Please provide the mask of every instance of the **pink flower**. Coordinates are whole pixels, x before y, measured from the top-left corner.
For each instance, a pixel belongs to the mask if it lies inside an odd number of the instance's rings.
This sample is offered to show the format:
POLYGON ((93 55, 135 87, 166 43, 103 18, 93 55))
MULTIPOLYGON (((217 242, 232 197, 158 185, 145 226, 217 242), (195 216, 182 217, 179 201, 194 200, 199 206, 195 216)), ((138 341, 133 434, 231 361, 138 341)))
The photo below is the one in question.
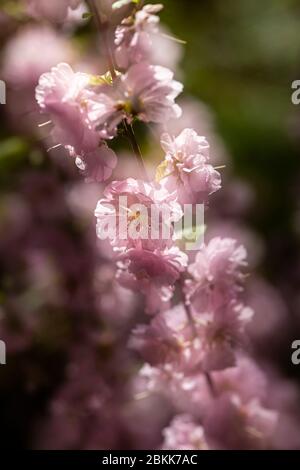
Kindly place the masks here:
POLYGON ((162 250, 172 245, 173 235, 173 223, 181 219, 182 215, 181 207, 176 201, 176 193, 170 194, 164 189, 157 184, 129 178, 123 181, 115 181, 108 186, 104 192, 104 199, 99 200, 95 213, 97 220, 97 231, 99 238, 103 238, 111 227, 111 234, 110 238, 113 245, 119 248, 134 248, 150 250, 162 250))
POLYGON ((78 157, 77 163, 80 168, 86 171, 89 177, 96 176, 96 179, 101 181, 110 177, 113 169, 116 165, 116 157, 113 152, 106 147, 101 140, 100 136, 94 129, 88 118, 86 101, 87 99, 87 88, 90 83, 90 75, 82 73, 75 73, 69 65, 63 63, 52 68, 50 73, 45 73, 40 77, 39 84, 36 89, 36 99, 42 111, 49 114, 54 125, 52 133, 54 140, 64 146, 69 150, 71 156, 78 157))
POLYGON ((252 310, 241 305, 232 304, 214 313, 208 314, 189 320, 184 306, 180 304, 172 309, 156 315, 149 325, 141 325, 134 329, 130 342, 132 348, 139 351, 144 360, 150 364, 162 367, 168 363, 174 371, 183 371, 186 375, 198 372, 206 372, 214 370, 221 370, 236 365, 236 352, 242 342, 245 327, 252 315, 252 310))
POLYGON ((268 399, 267 379, 265 373, 255 363, 255 362, 248 357, 241 355, 237 355, 237 363, 235 367, 225 368, 227 369, 212 372, 211 377, 218 395, 225 393, 230 393, 234 395, 239 395, 239 396, 243 402, 248 402, 255 398, 258 398, 263 401, 268 399))
POLYGON ((173 79, 174 74, 169 69, 159 66, 155 66, 142 62, 131 66, 126 74, 118 77, 112 86, 101 88, 98 94, 94 93, 89 97, 88 104, 88 108, 89 118, 100 132, 106 132, 108 136, 115 134, 116 128, 121 121, 126 118, 128 122, 132 121, 133 117, 138 117, 141 121, 161 123, 181 115, 181 108, 175 103, 175 99, 182 91, 183 85, 173 79))
POLYGON ((126 69, 131 65, 148 59, 151 54, 152 42, 151 36, 158 33, 158 28, 159 18, 156 14, 164 7, 159 4, 153 5, 149 4, 136 12, 134 18, 130 17, 126 19, 117 27, 115 40, 116 48, 115 54, 118 66, 121 68, 126 69))
POLYGON ((81 0, 25 0, 27 4, 27 10, 30 15, 36 18, 42 18, 47 19, 54 22, 63 22, 67 16, 69 8, 74 9, 78 7, 81 2, 81 0))
POLYGON ((215 442, 218 447, 222 449, 237 449, 235 450, 255 449, 262 450, 270 447, 271 440, 276 429, 277 421, 278 417, 276 412, 266 408, 256 398, 247 402, 243 402, 239 396, 224 393, 221 397, 214 401, 214 405, 209 407, 203 425, 207 437, 215 442))
POLYGON ((162 450, 208 450, 208 446, 205 437, 203 428, 199 424, 195 422, 192 416, 186 415, 176 415, 173 419, 169 426, 163 430, 164 441, 162 445, 162 450))
POLYGON ((209 241, 208 245, 204 245, 197 254, 195 262, 188 269, 193 279, 186 281, 185 291, 188 299, 191 303, 193 309, 196 313, 207 312, 211 312, 235 298, 242 289, 242 284, 245 277, 241 269, 247 266, 246 259, 246 249, 241 245, 238 246, 235 240, 228 238, 222 239, 217 237, 209 241))
POLYGON ((219 173, 208 163, 209 159, 209 145, 204 137, 200 136, 192 129, 184 129, 176 138, 172 138, 169 134, 163 134, 161 140, 162 147, 166 153, 165 161, 159 166, 157 176, 162 183, 169 191, 178 190, 178 199, 182 204, 189 203, 196 203, 205 202, 210 195, 220 189, 221 185, 221 178, 219 173))
POLYGON ((164 307, 168 307, 168 303, 173 294, 175 282, 178 280, 182 272, 186 269, 187 263, 187 256, 176 247, 172 247, 162 251, 158 250, 151 251, 135 248, 130 249, 126 251, 120 256, 119 269, 117 276, 120 283, 125 287, 138 292, 142 292, 146 297, 147 313, 154 313, 164 307))
POLYGON ((206 372, 225 369, 229 367, 233 367, 236 363, 236 354, 245 340, 245 328, 253 316, 253 312, 250 308, 236 302, 232 302, 224 305, 212 313, 202 314, 196 317, 195 320, 199 337, 200 349, 201 353, 200 357, 202 370, 206 372))
POLYGON ((72 60, 75 55, 71 45, 67 40, 52 29, 46 26, 31 25, 18 30, 17 34, 8 42, 4 50, 3 65, 2 73, 6 80, 11 84, 21 88, 28 87, 35 87, 41 74, 47 71, 58 63, 67 60, 72 60))
POLYGON ((172 405, 182 412, 191 414, 202 419, 206 412, 208 407, 212 405, 212 397, 211 392, 208 387, 206 378, 203 373, 186 376, 184 372, 176 370, 171 364, 164 364, 163 366, 153 367, 146 363, 139 372, 140 386, 140 390, 162 395, 171 401, 172 405))
POLYGON ((167 363, 175 365, 176 368, 186 367, 185 363, 190 362, 191 356, 193 356, 193 330, 188 320, 186 312, 182 304, 180 304, 170 310, 160 313, 154 317, 149 325, 139 325, 133 331, 129 344, 131 348, 137 350, 141 355, 145 361, 152 365, 162 365, 167 363))

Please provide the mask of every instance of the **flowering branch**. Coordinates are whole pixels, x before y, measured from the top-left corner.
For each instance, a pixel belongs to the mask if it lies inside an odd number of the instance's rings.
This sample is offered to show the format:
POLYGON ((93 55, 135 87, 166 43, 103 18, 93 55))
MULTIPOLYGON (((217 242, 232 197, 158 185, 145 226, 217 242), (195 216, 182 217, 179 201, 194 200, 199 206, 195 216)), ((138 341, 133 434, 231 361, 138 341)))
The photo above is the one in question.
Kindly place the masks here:
POLYGON ((152 316, 149 324, 136 326, 128 343, 146 362, 140 373, 145 389, 150 392, 154 390, 166 395, 178 410, 188 414, 177 416, 165 431, 165 446, 181 445, 185 448, 208 448, 209 438, 221 448, 225 432, 220 437, 213 425, 218 419, 219 429, 226 429, 227 424, 238 423, 237 447, 259 448, 272 433, 276 422, 276 413, 265 409, 258 399, 240 391, 239 386, 231 377, 230 371, 240 366, 246 326, 253 316, 252 310, 243 303, 242 294, 245 278, 246 250, 233 239, 216 237, 201 246, 193 263, 177 243, 174 226, 183 218, 185 205, 207 205, 210 196, 221 188, 221 175, 210 162, 210 147, 208 141, 193 129, 185 128, 176 136, 165 133, 161 136, 161 145, 165 156, 158 168, 156 181, 148 181, 139 147, 132 126, 133 120, 165 126, 169 120, 180 118, 182 111, 176 100, 183 88, 168 68, 152 64, 153 38, 159 31, 159 13, 163 6, 138 3, 129 17, 122 20, 115 32, 114 44, 110 45, 108 33, 109 23, 103 22, 94 0, 87 0, 103 38, 110 75, 97 76, 74 72, 68 64, 59 64, 48 73, 42 75, 36 90, 36 98, 41 110, 49 115, 53 124, 53 138, 67 149, 79 167, 91 180, 104 181, 110 178, 117 163, 117 157, 108 145, 118 134, 118 130, 123 127, 143 172, 143 178, 110 182, 96 208, 97 234, 102 239, 106 228, 113 229, 110 238, 117 266, 117 280, 122 287, 145 294, 145 311, 152 316), (181 302, 177 303, 174 294, 179 284, 181 302))
MULTIPOLYGON (((102 33, 103 37, 105 53, 110 73, 113 80, 117 78, 117 75, 114 62, 113 54, 112 54, 109 42, 108 33, 109 23, 102 20, 101 15, 94 0, 87 0, 90 9, 94 17, 100 33, 102 33)), ((137 163, 141 170, 141 176, 146 179, 148 179, 147 174, 143 160, 142 155, 131 124, 127 123, 124 118, 123 124, 125 133, 132 147, 134 153, 136 157, 137 163)))

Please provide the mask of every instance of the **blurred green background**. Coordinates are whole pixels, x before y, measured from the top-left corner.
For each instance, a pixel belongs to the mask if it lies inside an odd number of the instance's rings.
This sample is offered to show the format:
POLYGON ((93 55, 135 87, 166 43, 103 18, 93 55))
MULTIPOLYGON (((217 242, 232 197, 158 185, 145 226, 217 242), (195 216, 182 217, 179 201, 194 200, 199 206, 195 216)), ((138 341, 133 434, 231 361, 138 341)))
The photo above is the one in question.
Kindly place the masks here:
POLYGON ((185 74, 185 90, 209 105, 215 114, 218 131, 225 141, 232 158, 234 172, 252 184, 256 192, 256 205, 249 221, 262 234, 269 245, 265 268, 271 277, 281 277, 280 266, 282 259, 274 250, 282 248, 284 255, 294 262, 299 248, 295 216, 299 208, 300 160, 299 142, 300 129, 299 108, 291 103, 291 83, 300 77, 300 3, 296 0, 229 0, 225 2, 221 0, 188 1, 184 0, 166 0, 162 18, 170 27, 176 36, 187 41, 186 50, 182 68, 185 74))

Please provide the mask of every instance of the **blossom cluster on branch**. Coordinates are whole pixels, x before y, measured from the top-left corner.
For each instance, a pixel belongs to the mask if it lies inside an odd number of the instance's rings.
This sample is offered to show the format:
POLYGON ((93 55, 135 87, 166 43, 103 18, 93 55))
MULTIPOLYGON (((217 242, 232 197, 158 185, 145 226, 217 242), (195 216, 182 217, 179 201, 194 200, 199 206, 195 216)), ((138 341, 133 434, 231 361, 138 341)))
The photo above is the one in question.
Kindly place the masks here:
MULTIPOLYGON (((165 156, 157 169, 155 181, 146 179, 143 175, 138 179, 127 176, 125 180, 110 182, 96 208, 97 232, 100 238, 103 228, 113 217, 119 230, 111 243, 114 250, 118 282, 125 288, 142 293, 145 297, 145 311, 152 315, 147 324, 140 324, 133 329, 128 345, 146 362, 136 380, 139 391, 162 394, 169 398, 178 414, 164 431, 163 449, 254 448, 272 447, 272 438, 277 422, 277 413, 265 407, 265 395, 240 383, 240 375, 246 376, 248 372, 261 376, 252 363, 245 358, 243 350, 247 344, 245 330, 253 315, 253 310, 244 303, 243 293, 247 264, 246 249, 234 239, 217 237, 202 245, 195 257, 183 251, 176 237, 174 225, 182 216, 185 204, 207 204, 210 196, 221 188, 221 176, 210 160, 210 144, 192 128, 184 128, 175 135, 164 132, 160 141, 165 156), (153 236, 151 211, 160 209, 162 204, 168 206, 170 216, 159 222, 158 226, 168 226, 170 237, 153 236), (146 225, 140 209, 130 210, 129 216, 119 211, 120 198, 126 198, 132 206, 142 204, 148 215, 146 225), (141 237, 132 236, 127 220, 140 226, 141 237)), ((104 182, 111 178, 118 162, 111 142, 119 136, 126 135, 131 142, 135 157, 143 164, 133 128, 136 121, 164 126, 168 121, 180 118, 182 111, 176 101, 183 88, 170 69, 151 62, 154 36, 158 34, 159 16, 162 5, 145 5, 141 2, 116 2, 129 7, 127 14, 116 28, 113 44, 107 36, 105 51, 110 68, 104 76, 75 72, 68 63, 60 63, 41 76, 36 91, 36 98, 41 111, 52 126, 53 145, 59 145, 65 148, 89 181, 104 182)), ((77 8, 79 1, 61 1, 56 8, 56 3, 31 0, 27 2, 33 15, 63 21, 69 8, 77 8)), ((103 36, 107 33, 108 16, 104 21, 98 9, 98 2, 90 1, 89 5, 103 36)))

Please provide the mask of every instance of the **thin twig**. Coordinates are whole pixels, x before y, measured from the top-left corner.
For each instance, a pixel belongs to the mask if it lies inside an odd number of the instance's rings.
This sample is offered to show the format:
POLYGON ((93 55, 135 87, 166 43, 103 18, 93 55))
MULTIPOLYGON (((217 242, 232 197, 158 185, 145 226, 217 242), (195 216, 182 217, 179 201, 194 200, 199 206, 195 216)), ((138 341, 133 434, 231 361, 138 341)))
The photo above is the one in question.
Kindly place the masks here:
POLYGON ((148 176, 144 162, 141 151, 136 138, 134 132, 133 128, 131 124, 128 124, 126 120, 123 121, 125 132, 125 133, 132 147, 134 153, 141 172, 141 176, 147 181, 149 180, 148 176))
POLYGON ((181 290, 182 301, 186 312, 189 323, 193 331, 193 332, 195 339, 198 335, 198 334, 195 321, 191 309, 189 302, 187 302, 186 297, 184 293, 184 279, 181 275, 181 277, 179 281, 179 286, 181 290))
MULTIPOLYGON (((183 298, 183 303, 189 322, 190 325, 193 331, 193 333, 195 337, 195 339, 198 335, 196 324, 193 314, 191 310, 191 306, 189 302, 187 302, 186 297, 183 291, 184 283, 184 279, 185 278, 181 277, 179 283, 181 289, 181 293, 183 298)), ((208 372, 204 372, 204 375, 206 379, 209 389, 213 397, 217 397, 217 392, 212 378, 210 373, 208 372)))
MULTIPOLYGON (((95 20, 100 32, 103 36, 103 44, 105 51, 105 53, 112 79, 115 79, 117 76, 114 57, 110 47, 109 36, 109 23, 103 21, 100 13, 94 0, 87 0, 88 5, 95 20)), ((123 124, 124 130, 127 137, 131 145, 142 174, 142 175, 145 180, 148 180, 148 177, 145 166, 139 146, 134 133, 132 125, 127 123, 127 122, 124 118, 123 124)))
POLYGON ((107 61, 108 63, 109 70, 113 79, 116 78, 116 73, 113 56, 111 52, 109 41, 109 30, 107 21, 104 22, 98 9, 96 3, 95 5, 95 0, 87 0, 87 3, 98 27, 100 32, 103 36, 103 44, 107 61))
POLYGON ((211 393, 213 397, 216 397, 217 395, 216 389, 212 378, 210 373, 209 372, 205 372, 204 374, 209 388, 211 393))

